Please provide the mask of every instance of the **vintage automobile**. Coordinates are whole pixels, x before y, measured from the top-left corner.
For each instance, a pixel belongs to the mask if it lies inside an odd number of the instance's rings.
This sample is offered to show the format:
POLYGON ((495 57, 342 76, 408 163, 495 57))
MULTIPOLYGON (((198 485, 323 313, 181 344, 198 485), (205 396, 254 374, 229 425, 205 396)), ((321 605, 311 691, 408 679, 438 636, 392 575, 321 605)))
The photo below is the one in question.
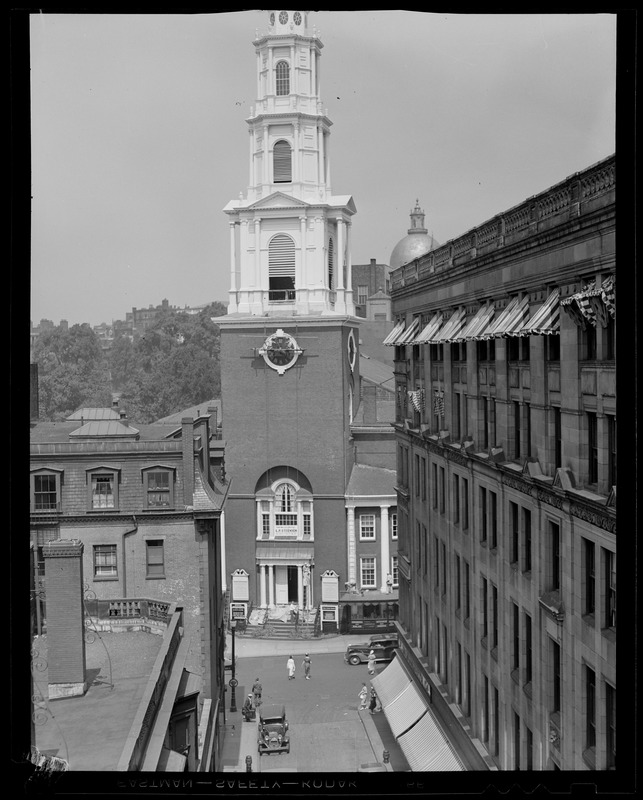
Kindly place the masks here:
POLYGON ((290 753, 290 739, 287 732, 289 727, 286 717, 285 706, 278 704, 268 704, 261 707, 259 714, 258 733, 258 751, 260 756, 266 753, 290 753))
POLYGON ((356 665, 368 662, 371 650, 375 652, 375 661, 391 661, 394 655, 395 650, 398 646, 398 639, 396 634, 377 634, 372 636, 367 642, 356 644, 349 644, 344 656, 344 660, 351 665, 356 665))

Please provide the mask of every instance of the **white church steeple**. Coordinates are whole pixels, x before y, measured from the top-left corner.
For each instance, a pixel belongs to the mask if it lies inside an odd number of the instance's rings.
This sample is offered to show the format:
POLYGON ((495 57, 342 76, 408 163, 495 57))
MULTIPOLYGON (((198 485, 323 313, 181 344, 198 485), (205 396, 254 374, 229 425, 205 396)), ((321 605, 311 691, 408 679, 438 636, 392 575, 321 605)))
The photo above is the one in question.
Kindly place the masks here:
POLYGON ((322 46, 316 31, 308 32, 308 11, 270 11, 268 32, 255 38, 257 81, 257 100, 247 120, 249 136, 249 183, 246 191, 224 208, 229 217, 231 246, 229 312, 254 315, 287 315, 291 314, 354 315, 351 284, 350 240, 351 218, 356 210, 351 196, 332 196, 330 184, 329 142, 331 122, 323 109, 320 93, 320 62, 322 46))

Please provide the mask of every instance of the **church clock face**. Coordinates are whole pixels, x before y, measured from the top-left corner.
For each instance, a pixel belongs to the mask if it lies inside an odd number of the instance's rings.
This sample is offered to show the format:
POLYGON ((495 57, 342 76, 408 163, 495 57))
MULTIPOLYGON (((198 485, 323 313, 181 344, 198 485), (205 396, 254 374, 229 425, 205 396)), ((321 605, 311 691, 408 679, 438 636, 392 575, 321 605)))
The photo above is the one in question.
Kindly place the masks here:
POLYGON ((348 337, 347 350, 348 348, 348 362, 352 373, 354 371, 356 359, 356 354, 357 352, 354 334, 352 330, 351 330, 348 337))
POLYGON ((301 352, 302 352, 294 338, 279 328, 275 333, 268 337, 259 351, 268 366, 277 371, 280 375, 295 364, 301 352))

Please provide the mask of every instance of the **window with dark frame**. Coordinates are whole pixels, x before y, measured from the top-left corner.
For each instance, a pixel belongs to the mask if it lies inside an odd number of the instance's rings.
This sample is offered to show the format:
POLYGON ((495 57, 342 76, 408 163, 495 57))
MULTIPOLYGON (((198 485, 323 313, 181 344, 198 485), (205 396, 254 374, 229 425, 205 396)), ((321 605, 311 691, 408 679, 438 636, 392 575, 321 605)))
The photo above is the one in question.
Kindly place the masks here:
POLYGON ((446 545, 443 541, 441 544, 442 568, 442 596, 445 596, 447 593, 447 558, 446 545))
POLYGON ((513 714, 514 722, 513 740, 514 746, 514 770, 521 770, 520 761, 520 744, 521 746, 520 737, 521 737, 520 730, 520 717, 514 710, 513 714))
POLYGON ((561 413, 561 409, 558 407, 553 407, 552 409, 554 425, 554 466, 556 470, 562 466, 562 436, 561 413))
POLYGON ((491 644, 493 649, 497 648, 498 644, 498 614, 499 610, 498 601, 498 589, 492 582, 491 587, 491 596, 492 618, 492 640, 491 644))
POLYGON ((488 496, 490 520, 489 519, 490 533, 490 545, 491 549, 497 548, 497 495, 494 491, 489 491, 488 496))
POLYGON ((526 456, 529 457, 532 455, 532 450, 531 441, 532 437, 531 416, 531 407, 529 403, 524 403, 524 409, 525 427, 526 429, 525 434, 526 456))
POLYGON ((455 579, 456 583, 455 590, 455 604, 456 612, 460 613, 461 607, 461 561, 460 556, 456 554, 455 557, 455 579))
POLYGON ((560 335, 547 335, 545 338, 545 357, 548 362, 560 362, 560 335))
POLYGON ((514 440, 514 458, 518 460, 521 456, 521 422, 520 403, 516 401, 513 401, 514 440))
POLYGON ((616 453, 617 447, 616 418, 614 415, 606 415, 608 439, 608 465, 608 487, 616 486, 617 482, 617 462, 616 453))
POLYGON ((603 627, 612 629, 616 629, 616 553, 602 547, 603 554, 604 576, 604 622, 603 627))
POLYGON ((580 361, 594 361, 597 357, 597 332, 595 327, 591 324, 587 324, 584 330, 580 329, 581 358, 580 356, 580 361))
POLYGON ((487 491, 484 487, 480 487, 480 542, 487 542, 487 491))
POLYGON ((616 689, 608 683, 604 682, 605 694, 605 705, 606 717, 605 721, 606 731, 605 741, 606 747, 606 765, 607 769, 615 769, 616 755, 616 698, 615 700, 616 689))
POLYGON ((520 664, 520 610, 518 604, 511 602, 512 610, 512 671, 519 670, 520 664))
POLYGON ((523 572, 527 573, 531 571, 532 565, 532 542, 531 519, 531 510, 523 508, 523 539, 524 543, 523 550, 523 556, 524 560, 523 567, 523 572))
POLYGON ((432 505, 434 509, 438 509, 438 469, 436 463, 431 463, 432 477, 432 505))
POLYGON ((117 544, 108 544, 106 545, 94 545, 93 550, 94 578, 118 578, 117 557, 117 544))
POLYGON ((32 496, 33 510, 38 511, 53 510, 57 510, 59 503, 59 478, 58 474, 43 474, 32 474, 32 496))
POLYGON ((509 500, 511 530, 510 531, 511 540, 510 551, 510 563, 517 564, 519 560, 519 508, 517 504, 509 500))
POLYGON ((481 585, 481 598, 482 620, 482 639, 485 640, 488 638, 489 627, 488 612, 488 582, 486 578, 482 578, 481 585))
POLYGON ((615 355, 616 336, 615 333, 615 320, 610 315, 607 325, 602 328, 603 346, 603 360, 615 360, 615 355))
POLYGON ((489 681, 486 675, 483 678, 482 716, 482 742, 489 742, 490 727, 489 706, 489 681))
POLYGON ((551 572, 550 590, 559 590, 560 586, 561 566, 560 561, 561 557, 560 526, 553 521, 549 521, 550 552, 551 560, 550 568, 551 572))
POLYGON ((583 613, 586 615, 593 615, 595 611, 595 546, 593 542, 583 537, 582 539, 583 549, 584 574, 583 589, 584 593, 583 598, 583 613))
POLYGON ((524 677, 525 685, 531 684, 532 679, 532 670, 533 666, 532 653, 532 620, 530 614, 524 613, 525 633, 525 673, 524 677))
POLYGON ((596 413, 592 412, 586 412, 588 436, 588 482, 594 485, 598 480, 598 440, 597 417, 596 413))
POLYGON ((146 540, 146 578, 165 578, 164 540, 146 540))
POLYGON ((95 510, 100 509, 112 509, 116 508, 116 473, 91 473, 89 477, 91 497, 91 508, 95 510))
POLYGON ((469 482, 468 478, 462 478, 462 526, 464 531, 468 530, 469 526, 469 495, 468 488, 469 482))
POLYGON ((453 476, 453 520, 454 524, 458 525, 460 521, 460 493, 459 476, 455 473, 453 476))
POLYGON ((445 468, 440 466, 439 475, 439 481, 440 503, 440 509, 439 507, 440 514, 445 514, 445 496, 446 492, 445 483, 446 483, 445 468))
POLYGON ((470 566, 468 562, 464 559, 464 619, 468 620, 470 616, 470 566))
POLYGON ((585 665, 585 716, 586 720, 585 733, 585 749, 595 747, 596 743, 596 693, 595 672, 589 666, 585 665))
POLYGON ((561 669, 560 648, 559 644, 550 638, 552 665, 552 705, 551 710, 553 713, 560 712, 561 708, 561 669))
POLYGON ((172 491, 172 473, 168 470, 153 469, 145 472, 146 490, 146 508, 170 508, 173 502, 172 491))

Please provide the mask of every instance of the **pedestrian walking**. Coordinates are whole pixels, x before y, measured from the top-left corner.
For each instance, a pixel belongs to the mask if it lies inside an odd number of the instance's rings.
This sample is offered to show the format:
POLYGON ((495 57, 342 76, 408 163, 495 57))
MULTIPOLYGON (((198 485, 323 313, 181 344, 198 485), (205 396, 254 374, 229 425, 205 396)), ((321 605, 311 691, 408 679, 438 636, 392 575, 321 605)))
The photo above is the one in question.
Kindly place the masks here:
POLYGON ((311 659, 308 653, 306 653, 303 662, 302 660, 302 665, 304 669, 305 677, 306 681, 310 679, 311 659))
POLYGON ((244 721, 250 721, 255 718, 256 713, 255 708, 256 708, 253 704, 253 695, 249 693, 246 699, 242 708, 242 713, 244 721))
POLYGON ((374 688, 372 686, 370 692, 369 713, 374 714, 377 709, 378 700, 377 695, 374 688))
POLYGON ((257 677, 252 687, 253 701, 255 709, 259 707, 262 703, 262 685, 257 677))
POLYGON ((367 662, 368 673, 371 675, 375 674, 375 670, 376 662, 375 651, 371 650, 368 657, 368 664, 367 662))
POLYGON ((366 704, 368 696, 368 691, 367 687, 364 682, 358 696, 360 701, 359 710, 366 710, 366 704))
POLYGON ((295 674, 296 666, 293 658, 291 654, 287 662, 288 680, 295 679, 295 674))
POLYGON ((294 603, 294 602, 291 601, 289 608, 290 616, 290 621, 291 623, 296 622, 297 614, 297 609, 294 603))

